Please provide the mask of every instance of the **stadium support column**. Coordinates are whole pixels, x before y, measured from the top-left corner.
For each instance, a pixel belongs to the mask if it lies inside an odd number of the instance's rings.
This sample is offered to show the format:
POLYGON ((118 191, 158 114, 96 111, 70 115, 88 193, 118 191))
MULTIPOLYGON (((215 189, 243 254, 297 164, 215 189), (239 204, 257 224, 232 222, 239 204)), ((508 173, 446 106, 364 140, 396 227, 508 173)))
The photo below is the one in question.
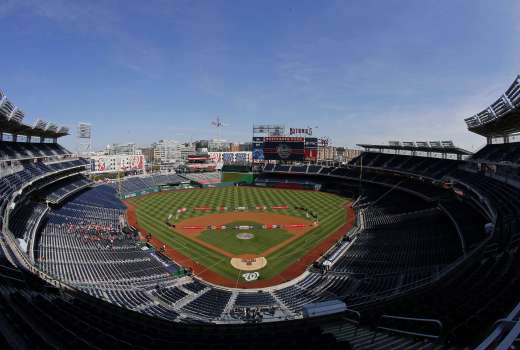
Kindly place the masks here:
POLYGON ((359 184, 359 189, 358 198, 362 196, 363 194, 363 185, 362 181, 363 171, 363 154, 362 152, 360 159, 360 167, 359 184))

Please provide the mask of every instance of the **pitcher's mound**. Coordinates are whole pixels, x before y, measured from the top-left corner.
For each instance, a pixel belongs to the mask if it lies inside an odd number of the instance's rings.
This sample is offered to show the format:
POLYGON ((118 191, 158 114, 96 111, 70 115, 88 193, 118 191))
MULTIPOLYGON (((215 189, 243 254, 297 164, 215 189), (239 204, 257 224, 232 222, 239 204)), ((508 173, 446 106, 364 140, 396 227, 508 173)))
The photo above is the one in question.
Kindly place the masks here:
POLYGON ((239 239, 246 240, 247 240, 251 239, 255 237, 254 234, 250 233, 240 233, 235 236, 239 239))
POLYGON ((259 270, 267 265, 267 260, 265 257, 261 257, 253 255, 245 254, 246 255, 241 255, 237 257, 232 258, 230 261, 231 265, 236 269, 242 271, 252 271, 259 270))

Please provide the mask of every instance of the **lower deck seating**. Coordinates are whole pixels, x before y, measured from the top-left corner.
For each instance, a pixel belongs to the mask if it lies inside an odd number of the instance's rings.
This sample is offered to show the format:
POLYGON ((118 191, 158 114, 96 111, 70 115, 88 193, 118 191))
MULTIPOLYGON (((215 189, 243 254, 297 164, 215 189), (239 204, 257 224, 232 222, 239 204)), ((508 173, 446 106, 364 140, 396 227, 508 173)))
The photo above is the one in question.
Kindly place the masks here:
POLYGON ((276 304, 275 300, 273 298, 270 293, 264 292, 255 292, 253 293, 239 293, 239 294, 235 302, 235 306, 240 307, 249 307, 268 306, 276 304))
POLYGON ((327 289, 330 283, 328 279, 319 274, 311 273, 306 278, 294 285, 274 291, 274 294, 287 306, 294 312, 301 312, 303 305, 314 302, 322 301, 330 299, 336 299, 337 296, 327 292, 327 289))
POLYGON ((188 294, 179 289, 174 287, 174 288, 159 289, 158 291, 154 291, 153 294, 164 301, 169 304, 174 304, 183 298, 188 295, 188 294))
POLYGON ((195 315, 200 315, 206 318, 212 319, 220 317, 230 298, 232 293, 222 290, 215 289, 211 289, 190 303, 183 307, 184 311, 191 313, 195 315))
POLYGON ((174 279, 160 261, 147 252, 141 250, 137 245, 136 237, 121 232, 121 216, 123 212, 121 203, 115 203, 112 207, 108 207, 114 199, 109 200, 104 196, 109 195, 115 196, 113 192, 108 192, 102 187, 98 187, 81 194, 59 208, 54 208, 48 213, 45 225, 43 226, 38 247, 38 263, 41 268, 57 278, 83 289, 99 288, 106 291, 102 296, 107 300, 133 308, 150 302, 149 297, 142 293, 147 289, 174 279), (130 288, 124 293, 120 292, 122 287, 130 288), (89 194, 91 190, 99 196, 89 194))
POLYGON ((121 179, 121 182, 113 183, 110 186, 115 189, 121 189, 121 194, 124 195, 136 192, 147 190, 154 189, 160 186, 169 185, 177 185, 181 183, 186 181, 185 179, 176 174, 154 174, 150 175, 130 177, 121 179))
POLYGON ((183 285, 184 288, 195 293, 197 293, 203 290, 207 287, 206 285, 201 283, 197 280, 193 280, 192 282, 187 284, 183 285))

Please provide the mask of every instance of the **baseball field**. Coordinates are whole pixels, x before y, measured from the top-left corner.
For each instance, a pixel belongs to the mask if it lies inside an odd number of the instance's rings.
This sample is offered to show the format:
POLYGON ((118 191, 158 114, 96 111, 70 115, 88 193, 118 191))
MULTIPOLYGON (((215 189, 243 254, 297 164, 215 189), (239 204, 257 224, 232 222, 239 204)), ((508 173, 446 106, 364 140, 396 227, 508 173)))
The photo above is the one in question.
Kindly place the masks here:
POLYGON ((158 248, 166 247, 165 254, 181 265, 191 267, 195 274, 210 282, 231 287, 254 288, 282 283, 303 272, 308 265, 322 254, 352 226, 353 217, 349 203, 349 199, 328 193, 312 191, 250 187, 226 187, 210 189, 196 189, 158 193, 127 200, 129 222, 141 231, 152 235, 151 243, 158 248))

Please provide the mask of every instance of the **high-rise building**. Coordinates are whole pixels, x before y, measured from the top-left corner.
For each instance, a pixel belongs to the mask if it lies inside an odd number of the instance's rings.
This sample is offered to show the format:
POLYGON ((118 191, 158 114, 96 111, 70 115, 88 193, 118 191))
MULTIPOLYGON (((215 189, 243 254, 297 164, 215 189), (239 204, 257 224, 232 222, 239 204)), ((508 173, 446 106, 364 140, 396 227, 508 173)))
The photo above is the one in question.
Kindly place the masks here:
POLYGON ((156 162, 179 162, 186 161, 188 154, 195 152, 195 147, 188 143, 182 143, 178 141, 174 140, 160 140, 153 145, 154 151, 154 158, 156 162))
POLYGON ((336 160, 340 161, 341 162, 347 162, 353 159, 361 154, 361 150, 357 149, 352 149, 341 147, 337 147, 336 150, 336 160))
POLYGON ((180 142, 173 140, 159 140, 154 146, 154 153, 155 159, 161 162, 168 161, 176 160, 180 159, 180 142))
POLYGON ((154 157, 155 155, 154 150, 155 152, 154 148, 150 147, 143 147, 141 148, 136 150, 136 155, 143 155, 147 164, 151 164, 153 163, 155 158, 154 157))
POLYGON ((128 143, 124 144, 115 144, 107 145, 105 149, 105 154, 110 155, 135 155, 136 153, 137 148, 135 143, 128 143))
POLYGON ((232 143, 225 140, 215 139, 211 139, 213 140, 208 140, 208 152, 226 152, 230 151, 230 150, 232 143))
POLYGON ((332 146, 320 146, 318 149, 318 160, 325 161, 332 161, 336 160, 336 148, 332 146))
POLYGON ((195 151, 196 153, 196 149, 194 145, 189 143, 184 143, 183 145, 182 143, 180 149, 181 161, 186 162, 188 158, 189 155, 194 153, 195 151))

